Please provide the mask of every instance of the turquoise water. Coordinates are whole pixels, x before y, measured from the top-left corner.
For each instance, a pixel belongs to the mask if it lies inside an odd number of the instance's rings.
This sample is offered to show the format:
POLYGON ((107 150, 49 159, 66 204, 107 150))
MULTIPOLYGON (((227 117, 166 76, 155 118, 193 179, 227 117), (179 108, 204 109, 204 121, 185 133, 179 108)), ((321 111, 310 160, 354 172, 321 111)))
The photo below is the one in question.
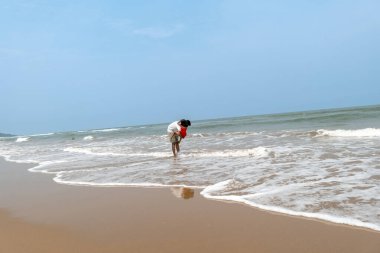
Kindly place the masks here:
POLYGON ((164 124, 46 134, 42 135, 9 137, 0 138, 0 154, 11 161, 24 162, 35 162, 40 164, 31 171, 55 174, 54 180, 58 183, 93 186, 127 186, 160 187, 188 186, 202 189, 202 193, 206 198, 236 201, 260 208, 294 215, 303 216, 380 230, 380 106, 362 107, 254 116, 197 121, 192 121, 193 125, 188 129, 188 136, 181 145, 182 150, 178 158, 173 158, 166 133, 168 123, 164 124))

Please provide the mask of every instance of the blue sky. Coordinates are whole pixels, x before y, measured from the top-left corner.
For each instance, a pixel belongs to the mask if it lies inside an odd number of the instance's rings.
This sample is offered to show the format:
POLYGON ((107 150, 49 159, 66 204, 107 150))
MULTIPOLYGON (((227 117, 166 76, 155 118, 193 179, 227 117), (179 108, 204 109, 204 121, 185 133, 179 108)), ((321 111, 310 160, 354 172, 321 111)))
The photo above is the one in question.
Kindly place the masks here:
POLYGON ((363 105, 380 104, 380 2, 367 0, 275 1, 236 0, 232 1, 137 1, 59 0, 55 1, 39 0, 0 0, 0 69, 1 113, 0 132, 23 134, 123 126, 141 124, 169 122, 179 118, 201 119, 363 105))

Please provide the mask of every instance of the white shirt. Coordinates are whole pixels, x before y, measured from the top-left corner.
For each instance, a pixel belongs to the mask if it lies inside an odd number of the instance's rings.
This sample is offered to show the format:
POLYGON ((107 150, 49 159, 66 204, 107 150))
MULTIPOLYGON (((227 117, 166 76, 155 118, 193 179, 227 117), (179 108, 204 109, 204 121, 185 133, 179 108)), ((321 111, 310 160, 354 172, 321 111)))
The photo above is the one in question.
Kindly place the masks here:
POLYGON ((172 133, 180 131, 181 129, 180 124, 179 126, 178 121, 176 121, 172 123, 168 126, 167 131, 168 133, 172 133))

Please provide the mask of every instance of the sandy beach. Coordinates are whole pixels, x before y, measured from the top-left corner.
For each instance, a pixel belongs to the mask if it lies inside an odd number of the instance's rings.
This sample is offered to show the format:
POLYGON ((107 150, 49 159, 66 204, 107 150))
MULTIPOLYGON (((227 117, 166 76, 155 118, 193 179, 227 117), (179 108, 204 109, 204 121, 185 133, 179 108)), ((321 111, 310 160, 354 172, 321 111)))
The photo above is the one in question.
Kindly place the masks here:
POLYGON ((165 188, 97 187, 85 187, 56 184, 52 179, 52 175, 27 172, 34 165, 10 163, 0 159, 0 252, 14 253, 71 252, 225 252, 315 252, 376 253, 380 252, 380 233, 363 229, 261 211, 241 204, 207 200, 200 195, 198 190, 169 189, 165 188))

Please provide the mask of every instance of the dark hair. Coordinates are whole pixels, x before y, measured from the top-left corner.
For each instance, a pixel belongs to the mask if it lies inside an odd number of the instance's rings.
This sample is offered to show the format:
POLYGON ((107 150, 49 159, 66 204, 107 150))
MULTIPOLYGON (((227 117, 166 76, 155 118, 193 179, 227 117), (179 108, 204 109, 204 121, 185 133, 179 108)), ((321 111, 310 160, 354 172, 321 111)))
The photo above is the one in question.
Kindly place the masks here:
POLYGON ((181 119, 180 122, 180 123, 182 126, 186 126, 187 123, 185 119, 181 119))
POLYGON ((191 126, 191 122, 190 121, 185 119, 181 119, 180 122, 182 126, 186 127, 191 126))

